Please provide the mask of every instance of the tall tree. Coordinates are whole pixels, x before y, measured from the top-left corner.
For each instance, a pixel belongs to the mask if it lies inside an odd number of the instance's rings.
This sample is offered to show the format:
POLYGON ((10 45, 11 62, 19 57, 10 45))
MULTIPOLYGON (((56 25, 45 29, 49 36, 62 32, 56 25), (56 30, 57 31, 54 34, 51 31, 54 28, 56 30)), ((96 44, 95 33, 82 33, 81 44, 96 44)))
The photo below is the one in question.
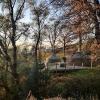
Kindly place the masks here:
POLYGON ((39 46, 41 42, 42 38, 44 35, 44 30, 43 32, 44 28, 46 19, 48 16, 49 11, 47 6, 46 6, 45 2, 41 2, 40 4, 37 4, 37 2, 33 4, 33 2, 30 2, 32 15, 33 15, 33 22, 32 27, 31 27, 33 32, 32 36, 34 40, 35 48, 35 59, 38 59, 38 52, 39 46))
POLYGON ((48 16, 49 10, 48 12, 48 8, 45 3, 46 2, 37 3, 37 1, 35 0, 35 2, 34 2, 31 0, 30 4, 31 14, 32 12, 33 23, 31 25, 31 30, 30 28, 31 32, 32 30, 31 39, 33 39, 33 43, 34 47, 33 50, 34 48, 34 65, 32 69, 31 76, 29 77, 29 81, 31 85, 30 84, 29 90, 30 88, 29 92, 31 90, 33 95, 39 99, 41 95, 40 92, 41 78, 40 74, 41 74, 40 70, 41 64, 41 59, 40 55, 41 57, 40 53, 41 53, 40 51, 43 38, 44 34, 44 30, 45 22, 48 16))
POLYGON ((1 22, 0 27, 0 53, 1 55, 7 63, 6 62, 6 66, 9 66, 9 70, 13 78, 14 85, 16 90, 13 90, 17 92, 16 93, 12 99, 18 100, 19 96, 19 76, 17 70, 18 65, 17 64, 17 43, 16 45, 17 39, 18 41, 20 37, 27 32, 28 28, 28 26, 24 24, 20 24, 20 21, 19 21, 22 17, 24 7, 25 3, 25 0, 20 1, 18 0, 1 0, 0 3, 1 1, 2 10, 2 14, 0 18, 1 22), (9 52, 9 48, 12 48, 12 52, 10 55, 9 52), (24 30, 22 27, 24 25, 24 30), (22 28, 21 30, 19 27, 19 26, 22 28))
POLYGON ((100 44, 100 21, 99 23, 100 19, 100 1, 98 0, 94 0, 95 6, 94 10, 95 16, 95 37, 97 41, 98 44, 100 44))

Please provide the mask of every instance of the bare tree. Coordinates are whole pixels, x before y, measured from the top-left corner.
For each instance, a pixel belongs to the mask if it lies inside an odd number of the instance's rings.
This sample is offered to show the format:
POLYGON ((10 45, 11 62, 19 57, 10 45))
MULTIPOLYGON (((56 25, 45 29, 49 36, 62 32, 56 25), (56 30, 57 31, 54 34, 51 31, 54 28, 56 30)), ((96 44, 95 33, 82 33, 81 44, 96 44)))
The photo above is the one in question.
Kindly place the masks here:
MULTIPOLYGON (((3 56, 3 58, 6 63, 5 65, 7 66, 5 67, 9 66, 9 70, 8 70, 11 74, 13 77, 14 84, 12 85, 15 85, 16 89, 16 90, 13 91, 17 91, 19 89, 19 76, 17 70, 17 44, 16 45, 17 39, 18 41, 23 34, 25 35, 28 29, 28 26, 24 24, 22 25, 24 26, 23 28, 22 26, 19 22, 19 21, 22 17, 24 7, 25 3, 25 0, 20 1, 18 0, 4 0, 0 2, 3 4, 1 4, 2 6, 2 16, 0 18, 1 22, 0 27, 1 31, 0 29, 0 54, 2 58, 3 56), (9 54, 9 48, 12 48, 12 54, 9 54), (21 30, 19 27, 19 26, 22 27, 22 28, 21 30), (4 11, 6 10, 9 12, 4 11), (15 9, 16 7, 16 11, 15 9)), ((13 99, 17 100, 15 99, 19 98, 19 93, 17 92, 17 95, 16 93, 13 99)))
POLYGON ((94 10, 95 16, 94 14, 95 20, 95 37, 97 41, 98 44, 100 44, 100 21, 99 23, 100 19, 100 1, 98 0, 94 0, 95 5, 94 3, 95 6, 94 10))
POLYGON ((48 12, 48 8, 45 3, 46 2, 42 2, 38 4, 36 0, 33 4, 32 0, 30 3, 31 14, 32 12, 33 24, 32 22, 31 27, 30 29, 32 33, 31 36, 30 36, 33 41, 34 57, 34 65, 32 69, 32 72, 30 73, 31 75, 29 78, 30 85, 30 89, 27 91, 30 91, 31 90, 34 96, 38 98, 36 99, 39 99, 41 95, 40 92, 41 76, 40 77, 41 72, 40 70, 42 60, 41 62, 41 47, 44 35, 45 35, 44 32, 44 30, 45 22, 48 16, 49 10, 48 12))
POLYGON ((32 29, 33 33, 32 36, 34 40, 35 48, 35 59, 38 59, 39 56, 38 55, 39 45, 41 44, 43 36, 44 36, 44 32, 43 29, 44 31, 45 21, 47 17, 49 12, 48 13, 48 8, 45 4, 45 2, 43 2, 39 4, 39 5, 31 3, 30 2, 31 8, 31 9, 33 16, 33 22, 32 29))
MULTIPOLYGON (((63 16, 64 16, 63 19, 67 20, 70 24, 68 25, 73 25, 74 23, 74 26, 78 25, 78 23, 80 23, 84 21, 86 21, 86 23, 89 27, 90 26, 89 28, 88 26, 88 30, 91 30, 93 33, 94 28, 95 30, 95 37, 98 43, 99 43, 100 37, 100 29, 99 25, 100 15, 100 7, 99 3, 100 4, 99 0, 92 0, 94 1, 88 0, 74 0, 76 1, 70 0, 55 0, 53 3, 53 4, 56 8, 60 8, 59 7, 65 10, 63 16), (90 28, 92 24, 93 26, 92 30, 91 28, 90 28)), ((89 31, 88 32, 89 34, 89 31)))
POLYGON ((63 23, 60 28, 59 42, 60 43, 63 45, 63 53, 65 58, 66 56, 66 50, 67 46, 71 44, 73 41, 74 39, 75 41, 76 37, 74 33, 68 30, 71 28, 65 25, 67 24, 63 25, 65 24, 63 23))
POLYGON ((54 21, 54 24, 52 25, 47 25, 46 28, 47 36, 49 40, 52 50, 52 53, 55 54, 56 53, 55 49, 56 49, 57 40, 59 35, 59 31, 58 27, 60 23, 59 21, 54 21))

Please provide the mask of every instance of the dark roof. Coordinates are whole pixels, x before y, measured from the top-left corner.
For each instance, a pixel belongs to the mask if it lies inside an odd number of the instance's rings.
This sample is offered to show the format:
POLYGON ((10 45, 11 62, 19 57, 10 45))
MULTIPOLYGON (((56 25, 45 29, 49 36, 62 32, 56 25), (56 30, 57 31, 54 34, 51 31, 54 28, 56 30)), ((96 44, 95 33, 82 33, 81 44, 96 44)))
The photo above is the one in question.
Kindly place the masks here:
POLYGON ((55 54, 52 54, 48 59, 48 63, 53 63, 60 62, 61 61, 60 57, 55 54))
POLYGON ((79 59, 84 58, 84 54, 83 54, 80 52, 76 52, 76 53, 72 55, 72 59, 79 59))

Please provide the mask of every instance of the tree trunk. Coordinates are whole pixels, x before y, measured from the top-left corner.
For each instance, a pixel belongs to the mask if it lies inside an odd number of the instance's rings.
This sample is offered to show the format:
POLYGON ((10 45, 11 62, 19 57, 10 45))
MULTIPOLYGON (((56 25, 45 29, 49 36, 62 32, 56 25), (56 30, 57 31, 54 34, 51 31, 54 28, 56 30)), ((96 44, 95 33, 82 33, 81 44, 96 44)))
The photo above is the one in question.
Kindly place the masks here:
POLYGON ((83 34, 79 33, 79 52, 83 51, 82 50, 82 35, 83 34))
POLYGON ((99 23, 100 17, 100 7, 98 7, 96 6, 100 6, 99 0, 94 1, 95 3, 95 8, 96 8, 95 11, 95 37, 97 41, 98 44, 100 44, 100 21, 99 23))
POLYGON ((65 40, 66 40, 64 36, 64 51, 63 50, 64 54, 64 57, 66 57, 66 41, 65 40))
MULTIPOLYGON (((100 44, 100 33, 99 22, 97 18, 97 16, 95 16, 95 37, 97 41, 98 44, 100 44)), ((95 11, 95 13, 96 13, 96 12, 95 11)))
POLYGON ((37 100, 38 100, 38 99, 40 95, 40 91, 39 84, 40 86, 40 81, 39 68, 39 60, 38 62, 39 55, 39 51, 38 53, 39 47, 41 36, 40 22, 40 19, 38 15, 37 14, 37 18, 38 28, 38 34, 37 32, 38 35, 36 40, 35 51, 35 58, 34 62, 35 66, 33 66, 37 69, 35 69, 36 71, 37 76, 38 75, 34 83, 35 85, 36 83, 35 91, 32 91, 33 93, 37 98, 37 100))
POLYGON ((14 85, 16 93, 14 94, 13 99, 16 100, 20 100, 19 92, 20 92, 19 78, 17 71, 17 49, 15 37, 16 37, 16 23, 14 19, 14 11, 12 10, 14 10, 12 5, 12 1, 10 0, 9 1, 9 8, 10 14, 11 24, 12 30, 11 41, 13 50, 12 55, 12 67, 11 65, 12 74, 14 78, 14 85))
POLYGON ((55 47, 55 43, 53 46, 53 54, 56 54, 55 47))

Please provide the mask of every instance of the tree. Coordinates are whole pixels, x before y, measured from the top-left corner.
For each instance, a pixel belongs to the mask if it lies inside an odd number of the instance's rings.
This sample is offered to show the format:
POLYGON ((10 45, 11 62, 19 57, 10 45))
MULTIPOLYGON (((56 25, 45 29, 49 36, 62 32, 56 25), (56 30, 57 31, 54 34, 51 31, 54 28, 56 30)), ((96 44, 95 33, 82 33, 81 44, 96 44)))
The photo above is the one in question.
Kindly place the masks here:
POLYGON ((34 40, 35 48, 35 59, 38 59, 38 52, 39 46, 41 42, 42 38, 44 35, 44 31, 43 30, 45 25, 45 21, 47 17, 49 12, 48 8, 45 4, 45 2, 43 2, 38 5, 37 6, 37 1, 34 5, 31 1, 30 5, 31 3, 31 11, 33 15, 33 22, 32 26, 33 24, 32 29, 33 33, 32 36, 34 40))
POLYGON ((2 7, 2 14, 0 18, 1 22, 0 27, 0 54, 2 58, 3 58, 6 63, 5 64, 6 67, 10 67, 6 70, 8 70, 8 73, 9 71, 13 78, 12 82, 13 81, 12 85, 13 85, 15 89, 14 91, 16 91, 16 94, 14 94, 14 98, 12 95, 13 98, 12 99, 18 100, 19 96, 19 87, 20 89, 19 76, 17 70, 17 45, 16 43, 23 34, 27 34, 26 33, 28 29, 28 25, 22 24, 21 25, 19 20, 23 17, 22 16, 25 3, 25 0, 20 1, 18 0, 2 0, 4 1, 0 0, 2 7), (12 48, 12 50, 11 54, 9 54, 9 48, 12 48), (22 28, 21 30, 19 27, 19 26, 22 28), (9 12, 4 11, 6 10, 9 12), (21 27, 25 26, 24 27, 24 28, 21 27), (5 12, 7 13, 4 13, 5 12))
POLYGON ((57 8, 61 7, 66 10, 64 11, 63 15, 64 17, 62 18, 68 21, 69 23, 69 25, 73 25, 73 22, 75 27, 77 25, 75 24, 80 25, 76 23, 82 23, 80 22, 86 21, 86 24, 85 25, 91 26, 87 28, 89 29, 87 30, 91 30, 93 33, 94 28, 95 30, 95 37, 98 43, 100 43, 100 34, 99 30, 100 31, 99 27, 100 11, 99 0, 93 0, 95 1, 87 0, 74 0, 76 1, 70 0, 54 0, 53 5, 57 8), (91 27, 92 25, 92 29, 91 27))
POLYGON ((70 27, 69 27, 65 24, 64 26, 64 23, 63 23, 60 28, 60 32, 59 41, 63 46, 63 53, 65 58, 66 56, 66 47, 72 42, 74 42, 72 41, 76 39, 76 37, 73 32, 71 32, 69 31, 70 27))
POLYGON ((32 13, 33 23, 31 25, 31 29, 30 29, 33 33, 31 35, 31 39, 33 39, 34 51, 34 64, 31 72, 30 73, 29 79, 28 81, 30 85, 28 92, 29 91, 31 90, 33 95, 38 99, 40 99, 41 95, 40 93, 41 79, 41 69, 40 69, 42 61, 41 60, 41 53, 40 55, 41 51, 40 53, 42 42, 44 34, 45 36, 44 31, 45 21, 48 16, 49 10, 48 12, 48 8, 45 3, 46 2, 42 2, 39 4, 38 5, 37 1, 32 2, 31 0, 30 4, 30 8, 32 13))
POLYGON ((99 24, 100 18, 100 1, 98 0, 94 0, 95 7, 94 10, 95 16, 94 14, 95 20, 95 37, 97 41, 98 44, 100 44, 100 22, 99 24))
POLYGON ((59 30, 58 29, 60 22, 61 21, 55 21, 54 20, 53 25, 48 25, 45 27, 47 34, 47 36, 49 40, 52 50, 52 53, 55 54, 56 53, 55 48, 56 50, 56 45, 59 34, 59 30))

